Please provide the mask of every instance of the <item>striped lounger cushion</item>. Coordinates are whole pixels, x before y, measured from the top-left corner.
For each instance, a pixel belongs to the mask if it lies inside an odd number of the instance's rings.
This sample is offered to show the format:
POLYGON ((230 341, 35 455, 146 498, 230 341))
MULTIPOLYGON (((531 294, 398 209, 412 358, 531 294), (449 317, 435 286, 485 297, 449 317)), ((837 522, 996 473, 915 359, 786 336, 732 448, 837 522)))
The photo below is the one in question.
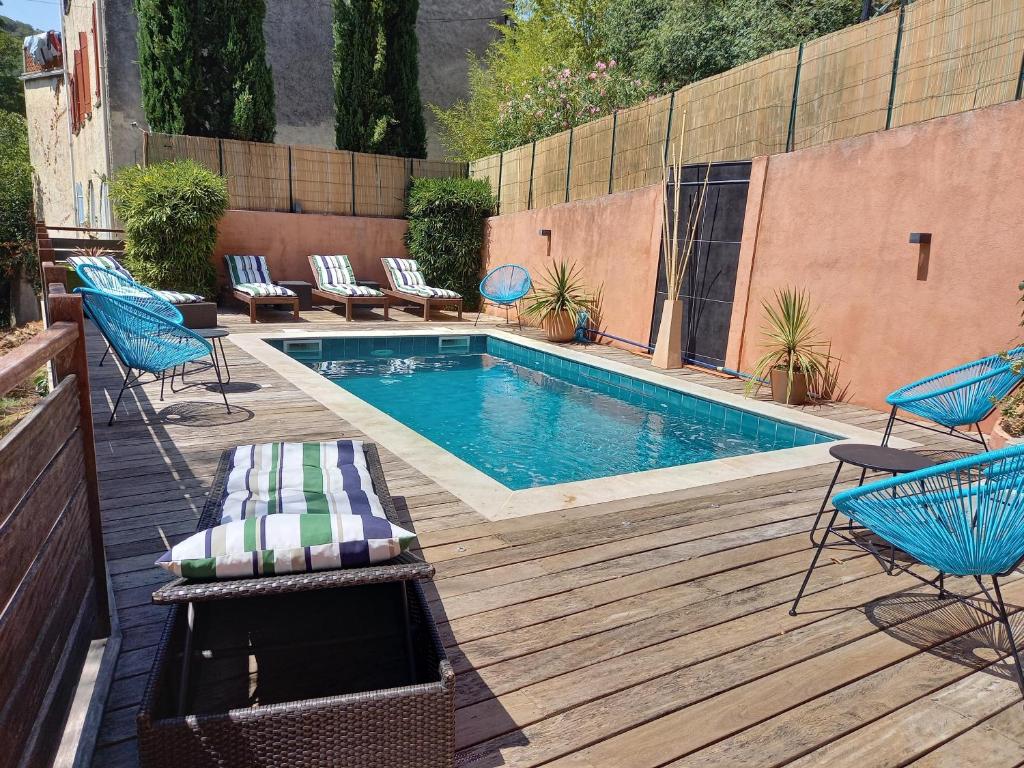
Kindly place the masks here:
POLYGON ((265 258, 258 255, 225 255, 225 260, 233 289, 240 292, 253 297, 266 297, 271 296, 296 297, 295 293, 289 289, 273 284, 265 258))
MULTIPOLYGON (((133 277, 113 256, 70 256, 66 261, 75 268, 84 265, 96 266, 116 272, 126 278, 134 281, 133 277)), ((206 301, 203 297, 198 295, 175 291, 153 289, 160 297, 172 304, 181 304, 196 303, 206 301)))
POLYGON ((330 514, 264 516, 223 524, 199 532, 173 547, 158 560, 156 564, 179 576, 194 579, 254 577, 366 566, 391 560, 409 547, 415 537, 412 533, 394 525, 386 519, 362 515, 330 514))
POLYGON ((314 269, 314 273, 319 289, 323 291, 351 297, 368 296, 384 296, 380 291, 368 287, 356 285, 356 279, 347 255, 312 255, 310 259, 314 269))
POLYGON ((415 260, 395 258, 384 258, 382 260, 391 277, 393 283, 397 291, 427 298, 438 298, 461 299, 461 295, 454 291, 428 286, 415 260))
POLYGON ((363 515, 386 517, 380 501, 374 492, 361 441, 343 440, 315 443, 271 443, 236 447, 232 456, 221 504, 221 522, 226 523, 260 516, 280 514, 323 513, 363 515))

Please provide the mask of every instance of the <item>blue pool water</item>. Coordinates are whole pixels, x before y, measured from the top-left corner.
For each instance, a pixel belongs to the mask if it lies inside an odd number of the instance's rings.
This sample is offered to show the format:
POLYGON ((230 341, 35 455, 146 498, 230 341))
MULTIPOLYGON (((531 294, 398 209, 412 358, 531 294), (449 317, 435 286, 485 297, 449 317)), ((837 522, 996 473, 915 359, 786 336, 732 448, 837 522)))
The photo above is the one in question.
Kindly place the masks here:
POLYGON ((338 338, 297 342, 268 342, 513 490, 608 476, 831 441, 838 438, 629 377, 487 336, 449 337, 415 337, 338 338))

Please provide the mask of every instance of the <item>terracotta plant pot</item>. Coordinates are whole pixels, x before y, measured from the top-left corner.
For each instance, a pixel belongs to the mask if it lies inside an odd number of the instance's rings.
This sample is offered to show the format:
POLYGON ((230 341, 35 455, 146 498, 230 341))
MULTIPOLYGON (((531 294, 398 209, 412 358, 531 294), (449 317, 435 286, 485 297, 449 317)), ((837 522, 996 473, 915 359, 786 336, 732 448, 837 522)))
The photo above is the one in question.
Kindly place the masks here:
POLYGON ((807 378, 805 374, 798 372, 793 373, 792 385, 789 391, 787 400, 788 372, 786 368, 774 368, 770 374, 770 380, 773 400, 780 403, 791 405, 799 405, 807 402, 807 378))
POLYGON ((677 369, 682 367, 681 343, 682 342, 683 301, 679 300, 665 301, 664 305, 656 343, 651 363, 656 367, 664 369, 677 369))
POLYGON ((576 323, 572 315, 566 311, 556 313, 552 313, 545 316, 541 324, 546 333, 548 340, 555 342, 567 342, 573 339, 575 332, 576 323))

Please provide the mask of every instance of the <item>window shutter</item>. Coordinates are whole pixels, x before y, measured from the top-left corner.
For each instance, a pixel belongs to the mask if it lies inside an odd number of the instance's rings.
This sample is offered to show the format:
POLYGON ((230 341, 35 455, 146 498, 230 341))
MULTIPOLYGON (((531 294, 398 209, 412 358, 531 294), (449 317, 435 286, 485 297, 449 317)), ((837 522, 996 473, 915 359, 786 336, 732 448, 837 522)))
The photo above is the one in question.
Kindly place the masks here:
POLYGON ((101 81, 100 72, 100 56, 97 17, 97 11, 95 1, 92 6, 92 25, 93 47, 95 74, 95 99, 98 104, 100 100, 100 85, 101 81))
POLYGON ((74 87, 71 96, 74 104, 73 121, 73 129, 76 133, 80 128, 84 117, 81 94, 82 90, 82 50, 75 50, 73 55, 74 65, 74 72, 72 82, 74 87))
POLYGON ((89 45, 87 32, 83 31, 79 33, 79 43, 81 52, 82 70, 81 74, 82 84, 82 113, 83 117, 91 116, 92 110, 90 79, 89 45))

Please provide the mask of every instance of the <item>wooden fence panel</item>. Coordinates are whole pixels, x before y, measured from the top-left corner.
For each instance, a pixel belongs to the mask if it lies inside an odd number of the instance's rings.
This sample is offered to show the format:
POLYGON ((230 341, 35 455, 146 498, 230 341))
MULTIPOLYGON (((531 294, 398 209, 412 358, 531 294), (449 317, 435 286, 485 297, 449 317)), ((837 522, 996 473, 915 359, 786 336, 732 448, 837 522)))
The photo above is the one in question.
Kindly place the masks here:
POLYGON ((468 166, 464 163, 413 158, 409 161, 412 177, 417 178, 464 178, 468 176, 468 166))
POLYGON ((794 133, 794 148, 804 148, 885 128, 891 80, 893 54, 897 37, 898 13, 890 13, 806 43, 803 50, 794 133))
POLYGON ((221 173, 220 151, 218 144, 219 140, 215 138, 152 133, 147 135, 145 142, 144 162, 148 164, 180 159, 192 159, 216 173, 221 173))
POLYGON ((716 76, 691 84, 676 92, 672 134, 681 142, 684 163, 745 159, 758 155, 777 153, 785 150, 797 64, 797 48, 774 53, 716 76))
POLYGON ((493 195, 497 196, 501 180, 502 169, 501 164, 501 154, 495 154, 476 160, 469 164, 469 177, 487 180, 490 185, 493 195))
POLYGON ((613 134, 617 134, 616 116, 610 115, 577 127, 573 131, 572 161, 570 171, 570 200, 589 199, 607 194, 610 188, 610 176, 612 169, 613 134))
POLYGON ((533 168, 533 144, 528 144, 503 153, 503 171, 500 198, 500 213, 511 213, 528 210, 530 195, 530 180, 533 168))
POLYGON ((307 213, 342 215, 351 215, 353 210, 353 170, 351 153, 310 147, 293 147, 292 152, 292 195, 294 203, 307 213))
POLYGON ((377 217, 402 217, 405 211, 405 201, 409 180, 409 166, 406 159, 402 158, 360 153, 354 153, 356 176, 356 194, 355 215, 377 217))
POLYGON ((283 145, 227 140, 221 140, 224 172, 227 181, 231 208, 258 211, 289 211, 291 202, 289 184, 289 148, 283 145))
POLYGON ((892 123, 893 127, 1013 100, 1020 74, 1024 39, 1024 4, 1019 0, 934 0, 912 4, 906 8, 892 123))
POLYGON ((634 189, 660 182, 663 177, 665 149, 672 99, 669 94, 619 112, 616 129, 612 191, 621 191, 634 189))
POLYGON ((566 202, 567 167, 569 156, 569 131, 564 131, 537 141, 535 151, 533 167, 532 197, 531 208, 539 208, 566 202))

